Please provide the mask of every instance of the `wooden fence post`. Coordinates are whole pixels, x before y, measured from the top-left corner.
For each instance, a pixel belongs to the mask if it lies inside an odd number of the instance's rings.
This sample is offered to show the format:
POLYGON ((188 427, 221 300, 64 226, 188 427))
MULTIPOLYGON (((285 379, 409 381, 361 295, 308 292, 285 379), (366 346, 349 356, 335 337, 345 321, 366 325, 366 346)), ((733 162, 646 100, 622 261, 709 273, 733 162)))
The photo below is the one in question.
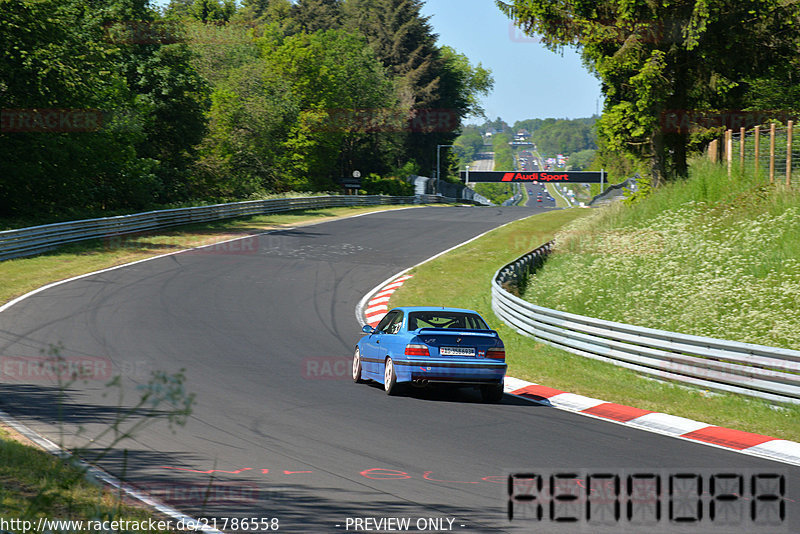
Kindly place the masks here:
POLYGON ((725 155, 727 164, 727 168, 728 176, 731 177, 732 153, 732 130, 728 129, 725 133, 725 155))
POLYGON ((786 186, 791 187, 792 166, 792 147, 793 121, 789 119, 787 127, 787 140, 786 163, 786 186))
POLYGON ((716 163, 719 161, 718 155, 719 147, 719 139, 714 139, 709 143, 708 148, 708 156, 710 161, 716 163))
POLYGON ((755 138, 754 143, 754 174, 756 178, 758 178, 760 149, 760 126, 755 126, 754 133, 755 138))
POLYGON ((739 160, 740 166, 740 174, 744 175, 745 151, 745 128, 740 126, 740 156, 739 160))
POLYGON ((774 122, 770 126, 770 145, 769 168, 769 172, 770 184, 774 184, 775 172, 775 140, 776 126, 774 122))

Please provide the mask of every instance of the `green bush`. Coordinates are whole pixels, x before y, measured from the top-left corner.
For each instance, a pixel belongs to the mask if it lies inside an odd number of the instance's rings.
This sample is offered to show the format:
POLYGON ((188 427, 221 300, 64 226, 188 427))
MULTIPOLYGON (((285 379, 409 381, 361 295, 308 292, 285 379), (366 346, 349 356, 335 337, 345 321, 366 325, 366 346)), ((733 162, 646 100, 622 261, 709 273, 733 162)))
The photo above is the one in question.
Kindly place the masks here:
POLYGON ((399 178, 393 177, 382 177, 376 174, 370 174, 362 178, 362 187, 360 191, 361 194, 374 195, 378 194, 396 196, 410 196, 414 194, 414 187, 411 183, 399 178))

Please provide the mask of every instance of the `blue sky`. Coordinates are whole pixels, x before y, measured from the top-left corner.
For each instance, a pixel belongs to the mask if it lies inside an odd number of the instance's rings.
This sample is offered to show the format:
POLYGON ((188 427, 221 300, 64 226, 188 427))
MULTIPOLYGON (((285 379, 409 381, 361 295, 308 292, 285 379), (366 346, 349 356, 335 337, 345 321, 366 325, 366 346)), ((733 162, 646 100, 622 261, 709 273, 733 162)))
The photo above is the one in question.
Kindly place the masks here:
POLYGON ((518 120, 549 117, 564 118, 589 117, 595 113, 598 103, 602 111, 602 99, 599 81, 585 69, 578 54, 572 49, 565 50, 563 55, 549 51, 534 38, 524 36, 496 6, 493 0, 426 0, 422 14, 431 17, 429 22, 439 37, 439 44, 449 46, 468 57, 473 65, 480 64, 492 71, 495 83, 493 92, 482 100, 487 117, 493 120, 499 116, 511 125, 518 120))

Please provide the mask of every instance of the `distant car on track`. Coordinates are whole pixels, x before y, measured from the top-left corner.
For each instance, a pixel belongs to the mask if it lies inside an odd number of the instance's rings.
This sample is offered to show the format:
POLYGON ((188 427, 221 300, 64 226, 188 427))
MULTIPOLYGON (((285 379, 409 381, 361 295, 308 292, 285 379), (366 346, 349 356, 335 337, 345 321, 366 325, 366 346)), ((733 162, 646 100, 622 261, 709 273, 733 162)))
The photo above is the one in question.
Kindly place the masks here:
POLYGON ((419 386, 442 384, 478 387, 485 402, 498 402, 502 397, 506 369, 504 344, 497 332, 489 328, 481 316, 473 310, 453 308, 418 307, 400 307, 389 311, 375 328, 365 324, 362 330, 366 335, 359 340, 355 349, 352 366, 352 377, 357 384, 369 379, 382 384, 387 394, 395 395, 409 384, 419 386))

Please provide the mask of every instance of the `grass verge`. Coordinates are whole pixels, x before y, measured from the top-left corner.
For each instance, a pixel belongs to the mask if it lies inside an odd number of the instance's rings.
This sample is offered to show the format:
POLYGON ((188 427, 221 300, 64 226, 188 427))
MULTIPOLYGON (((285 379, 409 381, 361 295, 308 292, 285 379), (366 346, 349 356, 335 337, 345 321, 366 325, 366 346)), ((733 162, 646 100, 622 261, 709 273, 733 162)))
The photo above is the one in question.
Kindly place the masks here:
POLYGON ((145 522, 150 518, 158 519, 143 508, 129 504, 116 493, 91 482, 84 477, 83 471, 31 445, 23 443, 25 439, 0 427, 0 517, 7 519, 24 519, 32 522, 40 518, 50 519, 93 520, 113 520, 145 522))
POLYGON ((509 375, 551 387, 612 402, 689 418, 708 423, 800 442, 800 408, 796 407, 778 410, 765 402, 733 395, 715 394, 649 379, 629 370, 585 358, 557 349, 523 336, 500 322, 491 309, 490 282, 493 274, 499 267, 551 239, 563 225, 592 215, 593 210, 570 209, 540 214, 493 231, 483 237, 412 270, 413 277, 392 295, 390 306, 432 305, 462 307, 478 311, 498 330, 506 345, 509 375))
POLYGON ((556 207, 563 208, 569 208, 571 205, 557 189, 557 185, 549 183, 545 185, 549 194, 554 198, 556 203, 556 207))

